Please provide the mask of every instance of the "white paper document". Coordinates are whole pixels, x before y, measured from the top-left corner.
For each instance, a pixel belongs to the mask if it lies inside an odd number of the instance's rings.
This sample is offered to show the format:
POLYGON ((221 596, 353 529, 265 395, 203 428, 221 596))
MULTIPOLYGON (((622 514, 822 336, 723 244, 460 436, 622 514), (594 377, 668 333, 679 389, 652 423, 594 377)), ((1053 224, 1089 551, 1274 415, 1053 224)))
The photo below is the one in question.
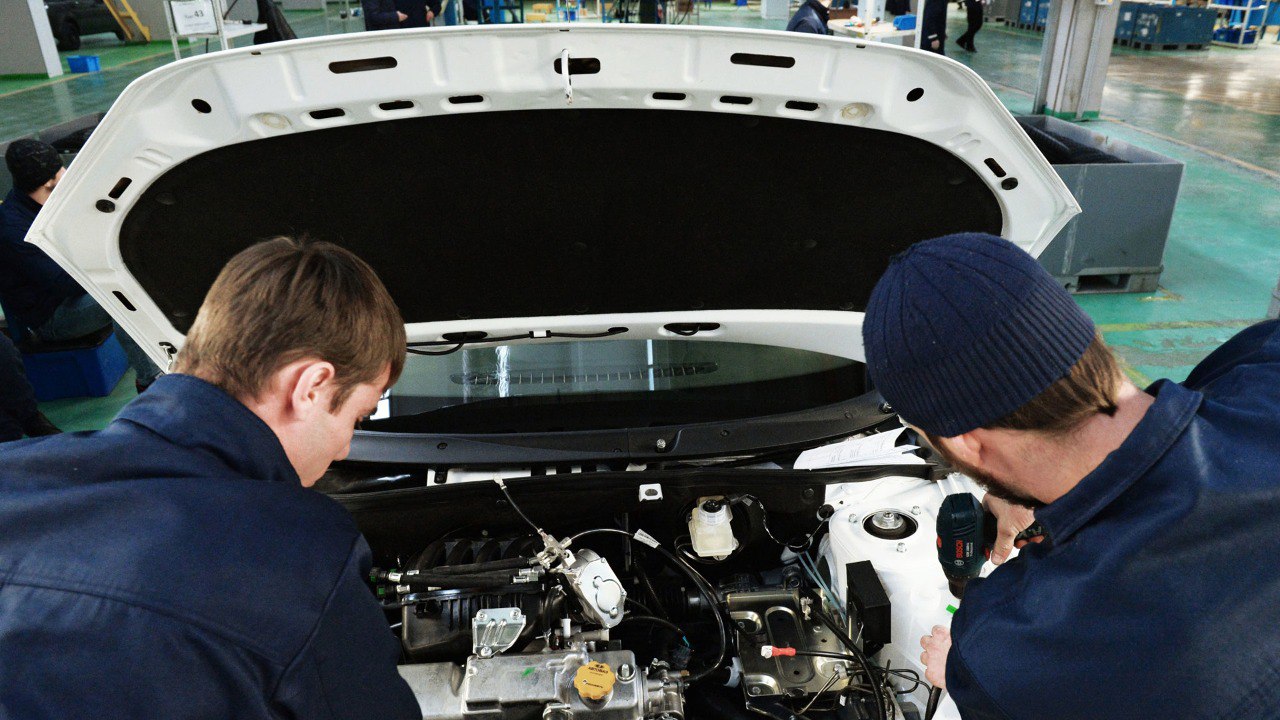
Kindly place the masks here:
POLYGON ((922 465, 928 463, 913 452, 919 446, 911 445, 895 445, 907 428, 901 428, 897 430, 849 440, 805 451, 798 456, 794 469, 815 469, 883 465, 922 465))
POLYGON ((175 30, 177 35, 182 37, 207 34, 212 35, 218 32, 214 6, 212 0, 170 0, 170 5, 175 30))

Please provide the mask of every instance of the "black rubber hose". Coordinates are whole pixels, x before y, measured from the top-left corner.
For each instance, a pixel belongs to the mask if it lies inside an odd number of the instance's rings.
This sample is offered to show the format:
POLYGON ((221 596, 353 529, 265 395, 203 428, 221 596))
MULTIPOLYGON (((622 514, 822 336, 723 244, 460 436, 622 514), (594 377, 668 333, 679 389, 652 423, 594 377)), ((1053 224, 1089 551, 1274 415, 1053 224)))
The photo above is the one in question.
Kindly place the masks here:
POLYGON ((642 564, 636 563, 634 566, 636 576, 639 580, 642 587, 646 592, 653 603, 653 609, 656 614, 664 619, 668 619, 670 617, 649 578, 642 564))
POLYGON ((680 635, 682 638, 687 639, 687 634, 684 630, 674 623, 668 620, 658 617, 650 615, 628 615, 618 624, 637 623, 646 623, 656 625, 672 631, 680 635))
POLYGON ((869 660, 843 629, 827 616, 826 612, 817 609, 814 613, 823 624, 836 635, 837 639, 845 646, 861 665, 873 690, 873 705, 875 709, 874 717, 878 720, 886 720, 881 694, 869 660))
POLYGON ((925 720, 931 720, 936 712, 943 692, 941 688, 937 687, 932 687, 929 694, 925 711, 925 720))
MULTIPOLYGON (((688 577, 706 598, 717 624, 719 637, 717 656, 715 662, 687 679, 690 684, 702 680, 717 670, 725 661, 728 650, 727 626, 720 608, 720 603, 715 590, 697 571, 660 545, 641 542, 640 544, 653 550, 663 557, 679 571, 688 577)), ((580 538, 595 534, 613 534, 635 539, 634 533, 614 528, 598 528, 581 532, 571 537, 571 543, 576 543, 580 538)))

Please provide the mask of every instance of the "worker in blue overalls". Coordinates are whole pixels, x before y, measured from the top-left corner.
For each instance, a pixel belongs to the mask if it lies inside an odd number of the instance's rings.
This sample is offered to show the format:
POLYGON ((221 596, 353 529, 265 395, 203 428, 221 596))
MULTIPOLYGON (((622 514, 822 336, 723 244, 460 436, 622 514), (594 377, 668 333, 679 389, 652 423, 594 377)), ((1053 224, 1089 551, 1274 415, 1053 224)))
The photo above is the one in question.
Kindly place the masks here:
POLYGON ((831 34, 828 27, 830 0, 805 0, 790 20, 785 31, 826 35, 831 34))
POLYGON ((334 245, 279 238, 250 247, 232 258, 209 290, 177 359, 176 372, 161 377, 101 431, 9 442, 0 455, 0 716, 30 720, 82 717, 103 720, 200 718, 421 719, 415 696, 395 668, 401 650, 367 584, 371 553, 348 512, 331 498, 310 489, 332 461, 346 457, 357 421, 369 414, 404 366, 404 322, 383 285, 364 261, 334 245))
POLYGON ((931 51, 941 55, 945 55, 947 9, 948 0, 919 0, 920 10, 919 31, 921 35, 920 49, 931 51))
POLYGON ((950 693, 965 718, 1280 718, 1280 635, 1274 619, 1280 597, 1280 321, 1264 322, 1244 330, 1205 359, 1182 384, 1162 379, 1143 391, 1127 381, 1087 315, 1035 260, 1006 240, 984 235, 960 235, 919 243, 893 259, 867 305, 863 334, 869 373, 884 398, 948 460, 988 489, 988 504, 1000 520, 1001 538, 992 559, 1003 562, 1017 532, 1038 521, 1045 534, 989 576, 970 583, 948 631, 940 626, 922 640, 928 681, 950 693))

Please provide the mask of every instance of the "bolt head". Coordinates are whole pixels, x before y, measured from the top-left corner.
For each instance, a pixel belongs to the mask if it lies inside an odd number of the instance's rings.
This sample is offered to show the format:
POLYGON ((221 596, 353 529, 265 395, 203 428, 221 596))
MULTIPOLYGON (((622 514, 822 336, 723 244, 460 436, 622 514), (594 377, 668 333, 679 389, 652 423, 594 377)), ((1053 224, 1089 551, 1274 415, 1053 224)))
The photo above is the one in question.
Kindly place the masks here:
POLYGON ((760 687, 754 686, 749 689, 749 694, 753 696, 757 696, 761 694, 762 691, 760 687))
POLYGON ((911 509, 911 514, 917 516, 922 513, 922 508, 919 506, 913 506, 911 509))
POLYGON ((659 438, 655 443, 655 448, 658 450, 664 450, 667 446, 667 442, 663 439, 659 438))
POLYGON ((901 542, 897 544, 897 553, 903 553, 907 552, 907 548, 906 543, 901 542))

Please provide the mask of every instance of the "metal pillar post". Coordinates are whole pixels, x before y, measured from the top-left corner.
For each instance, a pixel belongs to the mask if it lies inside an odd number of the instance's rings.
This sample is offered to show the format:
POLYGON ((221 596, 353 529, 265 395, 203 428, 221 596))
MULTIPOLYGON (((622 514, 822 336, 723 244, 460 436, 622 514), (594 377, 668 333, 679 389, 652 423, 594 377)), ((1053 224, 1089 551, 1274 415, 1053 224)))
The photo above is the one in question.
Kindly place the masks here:
POLYGON ((1114 0, 1052 0, 1046 24, 1037 89, 1032 110, 1038 114, 1048 114, 1065 120, 1085 120, 1098 117, 1100 111, 1103 89, 1119 12, 1119 3, 1114 0))

